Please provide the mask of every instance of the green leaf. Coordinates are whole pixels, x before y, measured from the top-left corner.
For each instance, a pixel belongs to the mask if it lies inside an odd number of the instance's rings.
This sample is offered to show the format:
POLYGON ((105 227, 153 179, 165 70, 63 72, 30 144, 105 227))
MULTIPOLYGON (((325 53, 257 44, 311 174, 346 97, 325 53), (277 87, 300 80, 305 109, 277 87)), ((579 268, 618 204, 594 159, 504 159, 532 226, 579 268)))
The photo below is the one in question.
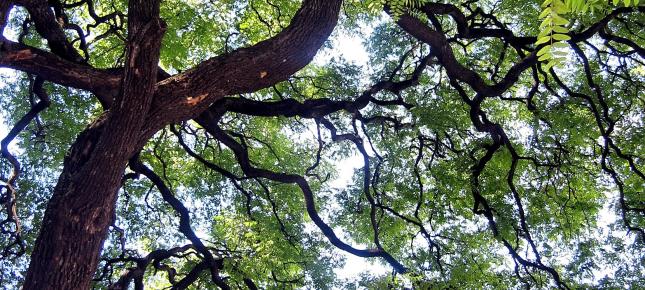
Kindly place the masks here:
POLYGON ((552 18, 552 23, 555 25, 568 25, 569 23, 569 21, 558 15, 556 15, 554 14, 552 18))
POLYGON ((539 27, 541 28, 539 29, 543 29, 552 25, 553 23, 553 18, 551 17, 546 17, 541 23, 539 27))
POLYGON ((553 55, 552 56, 551 52, 546 52, 548 53, 545 53, 538 58, 538 61, 543 61, 551 59, 553 55))
POLYGON ((553 33, 552 38, 559 41, 566 41, 571 39, 570 35, 562 34, 557 33, 559 34, 554 34, 553 33))
POLYGON ((537 45, 548 42, 552 39, 551 38, 550 36, 545 36, 540 38, 536 41, 535 45, 536 44, 537 45))
MULTIPOLYGON (((256 62, 255 54, 240 58, 238 68, 258 69, 248 80, 238 71, 199 74, 182 91, 183 72, 243 47, 260 47, 240 50, 262 53, 264 41, 282 32, 305 1, 297 0, 163 0, 160 15, 168 23, 160 54, 160 65, 176 76, 170 85, 181 89, 170 93, 179 100, 214 87, 230 87, 245 94, 228 96, 225 102, 234 106, 216 122, 222 136, 241 144, 250 165, 274 178, 259 180, 245 174, 235 152, 194 121, 178 122, 176 136, 167 125, 141 148, 141 159, 163 178, 179 200, 185 201, 195 228, 221 262, 221 272, 229 284, 238 288, 251 279, 262 289, 546 289, 558 287, 551 272, 537 269, 515 273, 507 245, 534 262, 537 253, 575 289, 601 289, 642 288, 642 240, 627 231, 624 222, 645 229, 645 218, 630 210, 621 218, 621 192, 626 205, 638 209, 645 201, 643 182, 628 161, 611 148, 604 165, 599 158, 606 149, 602 128, 615 119, 617 128, 607 137, 639 166, 645 158, 645 128, 640 119, 645 108, 638 85, 645 75, 643 64, 619 53, 620 47, 603 46, 600 57, 588 50, 588 70, 563 38, 602 22, 615 6, 605 0, 511 0, 471 2, 510 26, 516 36, 535 36, 536 45, 521 46, 522 52, 506 47, 503 38, 474 36, 469 45, 447 47, 451 61, 479 78, 461 78, 464 91, 457 91, 444 72, 450 63, 432 62, 433 69, 422 69, 429 48, 389 19, 380 16, 384 3, 390 6, 393 19, 406 12, 426 23, 429 17, 417 9, 430 0, 344 0, 335 32, 319 53, 332 56, 346 50, 345 37, 357 38, 366 48, 358 54, 367 62, 358 64, 340 57, 318 59, 300 69, 287 81, 277 83, 261 76, 272 75, 270 63, 283 61, 256 62), (406 274, 389 275, 367 271, 348 279, 336 276, 344 267, 333 245, 311 221, 312 201, 326 223, 347 243, 364 248, 374 246, 375 225, 384 249, 411 270, 406 274), (517 71, 493 97, 478 97, 500 81, 498 75, 525 63, 518 55, 529 55, 540 64, 517 71), (600 113, 568 92, 589 93, 588 71, 605 99, 600 113), (390 95, 379 85, 384 78, 410 87, 390 95), (595 278, 598 269, 614 269, 615 275, 595 278), (265 104, 261 113, 237 103, 265 104), (358 162, 364 146, 370 146, 368 162, 358 162), (285 174, 296 177, 298 184, 279 182, 285 174), (392 97, 411 105, 390 107, 392 97), (486 222, 488 212, 496 224, 496 231, 486 222), (362 142, 339 142, 342 135, 362 142), (372 194, 380 208, 369 208, 372 194), (609 70, 620 64, 619 78, 609 70), (529 231, 537 244, 532 250, 529 231), (339 177, 345 185, 334 185, 339 177), (607 215, 607 222, 595 222, 607 215), (186 145, 177 143, 182 135, 186 145)), ((16 155, 23 165, 17 182, 19 216, 24 217, 26 248, 31 252, 39 229, 48 227, 42 218, 68 151, 75 138, 97 117, 119 118, 104 111, 98 99, 87 92, 47 82, 44 86, 54 105, 41 113, 16 140, 16 155)), ((102 262, 125 254, 144 257, 154 250, 170 249, 186 244, 172 210, 158 195, 147 178, 124 180, 112 217, 123 233, 110 230, 101 253, 102 262)), ((21 73, 17 81, 0 71, 0 103, 7 128, 31 110, 35 78, 21 73)), ((150 262, 140 281, 151 289, 172 288, 168 271, 157 271, 153 262, 176 271, 179 280, 205 262, 195 249, 168 259, 150 262)), ((123 67, 127 57, 127 28, 123 22, 119 33, 102 39, 94 36, 88 46, 89 64, 102 68, 123 67)), ((0 259, 0 284, 6 289, 20 289, 30 258, 0 259)), ((93 1, 98 16, 116 11, 124 16, 92 27, 92 35, 101 35, 127 18, 127 0, 93 1)), ((34 29, 22 31, 29 12, 17 6, 8 18, 7 31, 26 34, 25 41, 46 50, 48 41, 34 29)), ((635 27, 610 23, 613 33, 641 43, 636 25, 643 15, 623 12, 620 20, 635 27)), ((70 0, 81 4, 63 9, 71 22, 84 28, 95 23, 86 1, 70 0)), ((114 273, 95 283, 97 289, 106 289, 135 263, 113 263, 114 273)), ((164 90, 151 113, 164 117, 178 109, 164 106, 164 90)), ((216 289, 204 271, 188 289, 216 289)), ((317 50, 304 40, 296 55, 286 55, 286 61, 317 50)), ((454 8, 474 17, 465 1, 432 1, 454 4, 454 8)), ((11 163, 0 156, 0 179, 11 173, 11 163)), ((454 22, 445 14, 446 38, 454 37, 454 22)), ((346 267, 360 269, 364 264, 351 261, 346 267)), ((109 154, 100 146, 89 154, 109 154)), ((313 17, 304 28, 320 25, 313 17)), ((0 234, 0 243, 6 245, 8 236, 0 234)), ((365 262, 388 263, 378 257, 365 262)), ((316 35, 315 43, 323 42, 323 35, 316 35)), ((65 237, 83 243, 83 237, 65 237)), ((85 77, 74 74, 68 81, 85 77)))
POLYGON ((537 52, 537 56, 540 56, 550 51, 551 47, 550 45, 546 45, 537 52))
POLYGON ((552 30, 553 26, 547 26, 547 27, 541 30, 538 35, 538 38, 540 38, 544 36, 550 36, 550 34, 554 31, 552 30))
POLYGON ((560 4, 556 4, 554 8, 553 9, 554 12, 558 14, 565 14, 569 12, 570 10, 566 5, 560 4))
POLYGON ((555 42, 551 45, 556 48, 565 49, 569 48, 569 45, 565 42, 555 42))
POLYGON ((542 11, 538 17, 540 19, 544 18, 550 15, 552 11, 551 8, 548 7, 546 8, 542 11))
POLYGON ((559 63, 555 60, 550 60, 548 63, 543 66, 543 70, 548 71, 553 67, 559 63))
POLYGON ((559 33, 565 34, 569 33, 569 30, 567 28, 560 26, 553 26, 552 29, 554 32, 559 33))

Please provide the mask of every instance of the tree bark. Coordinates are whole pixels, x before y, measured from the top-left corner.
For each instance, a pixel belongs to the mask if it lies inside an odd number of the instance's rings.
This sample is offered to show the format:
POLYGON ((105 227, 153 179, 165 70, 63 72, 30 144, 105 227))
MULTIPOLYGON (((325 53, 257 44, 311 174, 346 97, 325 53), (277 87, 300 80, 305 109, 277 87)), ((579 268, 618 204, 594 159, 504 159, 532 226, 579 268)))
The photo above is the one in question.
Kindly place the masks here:
POLYGON ((93 274, 99 260, 99 254, 106 236, 107 230, 113 219, 119 184, 128 160, 141 145, 138 137, 154 94, 159 56, 159 50, 165 26, 158 17, 159 9, 159 1, 136 0, 129 3, 130 16, 128 20, 128 28, 129 34, 127 52, 128 56, 124 73, 122 90, 111 109, 105 113, 79 136, 65 160, 64 168, 46 211, 40 234, 37 240, 23 289, 89 289, 93 274))

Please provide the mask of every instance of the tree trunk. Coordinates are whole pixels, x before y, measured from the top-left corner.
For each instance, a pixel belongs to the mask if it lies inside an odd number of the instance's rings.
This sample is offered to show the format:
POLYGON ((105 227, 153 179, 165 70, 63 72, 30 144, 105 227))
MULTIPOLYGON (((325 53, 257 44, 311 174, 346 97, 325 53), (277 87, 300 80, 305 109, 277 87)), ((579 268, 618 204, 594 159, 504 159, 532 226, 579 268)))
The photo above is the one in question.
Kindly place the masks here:
POLYGON ((78 137, 65 161, 64 168, 45 213, 41 231, 34 249, 23 289, 89 289, 92 276, 99 260, 99 254, 106 236, 106 231, 113 218, 117 192, 127 159, 111 160, 109 152, 97 152, 95 148, 101 136, 105 122, 102 118, 97 121, 78 137))
POLYGON ((78 137, 65 161, 63 171, 46 210, 41 230, 34 249, 23 289, 89 289, 107 231, 113 219, 118 190, 128 160, 145 142, 146 138, 140 135, 154 94, 159 56, 159 49, 165 26, 158 17, 159 13, 159 1, 139 0, 130 0, 129 5, 127 58, 121 91, 110 110, 105 113, 78 137))

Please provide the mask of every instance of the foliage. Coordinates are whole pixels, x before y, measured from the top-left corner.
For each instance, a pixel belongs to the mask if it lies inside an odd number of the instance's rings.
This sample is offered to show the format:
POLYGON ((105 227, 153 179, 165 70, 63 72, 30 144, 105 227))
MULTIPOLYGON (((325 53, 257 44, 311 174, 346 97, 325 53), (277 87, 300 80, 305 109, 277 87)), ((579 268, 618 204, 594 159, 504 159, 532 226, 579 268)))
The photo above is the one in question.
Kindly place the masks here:
MULTIPOLYGON (((217 271, 232 288, 250 287, 248 280, 263 289, 373 289, 644 288, 645 166, 645 48, 643 8, 638 1, 553 0, 489 1, 368 0, 344 2, 344 13, 332 39, 312 63, 285 81, 254 92, 220 98, 208 109, 222 114, 209 123, 198 118, 173 124, 158 131, 140 150, 138 159, 163 181, 163 185, 188 209, 191 228, 220 264, 217 271), (364 271, 354 278, 343 273, 364 265, 345 265, 346 253, 354 250, 387 273, 364 271), (338 56, 349 38, 361 38, 369 59, 365 64, 338 56), (324 226, 328 226, 344 245, 336 244, 324 226), (599 28, 586 37, 583 32, 597 24, 599 28)), ((142 281, 151 289, 174 287, 196 270, 196 279, 187 289, 216 289, 211 272, 202 267, 207 259, 181 227, 184 218, 149 176, 131 167, 124 173, 113 222, 103 248, 93 287, 110 290, 133 269, 143 268, 142 281)), ((51 106, 37 115, 7 149, 18 158, 21 173, 15 184, 17 212, 26 252, 18 255, 10 233, 17 231, 14 223, 3 223, 0 244, 5 250, 0 257, 0 288, 18 288, 23 280, 46 207, 69 149, 79 133, 104 112, 97 94, 46 81, 43 87, 51 99, 51 106)), ((167 26, 160 53, 160 68, 172 75, 190 70, 207 59, 262 42, 286 29, 302 3, 290 0, 202 1, 162 1, 160 14, 167 26)), ((127 0, 87 1, 62 1, 67 21, 88 30, 85 48, 73 29, 66 29, 68 39, 92 67, 115 71, 123 66, 127 36, 127 0), (93 14, 114 15, 99 22, 93 14)), ((0 103, 6 127, 11 128, 37 103, 35 74, 1 72, 0 103)), ((49 51, 48 42, 39 35, 25 8, 13 7, 4 35, 16 42, 49 51)), ((0 176, 6 185, 15 165, 3 155, 0 176)))
MULTIPOLYGON (((589 10, 592 14, 597 10, 604 10, 608 8, 606 1, 590 0, 545 0, 541 5, 544 9, 539 16, 542 21, 539 28, 541 28, 536 45, 544 44, 538 52, 539 60, 545 62, 543 69, 548 71, 553 66, 563 64, 566 60, 566 50, 569 46, 563 42, 572 39, 567 34, 570 32, 568 27, 569 21, 562 17, 563 15, 570 14, 586 15, 589 10)), ((640 0, 624 0, 622 2, 626 7, 633 6, 637 7, 640 0)), ((622 3, 620 0, 612 0, 613 6, 617 6, 622 3)))

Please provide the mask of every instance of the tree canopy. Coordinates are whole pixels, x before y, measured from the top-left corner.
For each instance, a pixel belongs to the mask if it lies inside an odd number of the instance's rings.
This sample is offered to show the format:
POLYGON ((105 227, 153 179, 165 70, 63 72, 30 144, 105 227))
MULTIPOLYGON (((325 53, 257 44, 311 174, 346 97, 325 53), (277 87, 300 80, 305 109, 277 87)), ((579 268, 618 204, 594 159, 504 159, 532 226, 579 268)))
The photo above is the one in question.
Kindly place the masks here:
POLYGON ((0 4, 0 102, 7 132, 1 141, 0 288, 47 289, 295 289, 383 289, 634 288, 645 287, 645 94, 645 8, 639 1, 525 0, 441 1, 417 0, 210 0, 3 0, 0 4), (388 274, 365 272, 356 277, 339 277, 344 265, 344 252, 388 268, 388 274), (342 57, 347 39, 360 39, 365 47, 365 63, 342 57), (351 178, 341 172, 352 168, 351 178))

